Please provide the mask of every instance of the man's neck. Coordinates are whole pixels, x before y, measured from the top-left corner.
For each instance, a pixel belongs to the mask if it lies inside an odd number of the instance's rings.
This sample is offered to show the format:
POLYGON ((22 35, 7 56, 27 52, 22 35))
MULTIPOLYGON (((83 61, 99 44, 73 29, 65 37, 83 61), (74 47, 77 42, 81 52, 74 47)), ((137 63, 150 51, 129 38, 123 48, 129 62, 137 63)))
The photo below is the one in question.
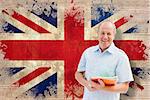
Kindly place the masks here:
POLYGON ((109 47, 106 48, 103 48, 99 46, 99 47, 102 53, 103 52, 109 47))

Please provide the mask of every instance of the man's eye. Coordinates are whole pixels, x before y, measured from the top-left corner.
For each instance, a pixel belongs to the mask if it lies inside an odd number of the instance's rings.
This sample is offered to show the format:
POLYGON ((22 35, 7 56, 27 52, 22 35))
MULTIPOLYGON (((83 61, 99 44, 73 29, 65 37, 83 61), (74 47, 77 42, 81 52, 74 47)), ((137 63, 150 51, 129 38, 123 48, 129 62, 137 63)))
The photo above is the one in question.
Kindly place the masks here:
POLYGON ((100 34, 104 35, 106 33, 103 32, 100 34))
POLYGON ((111 35, 111 33, 107 33, 107 35, 111 35))

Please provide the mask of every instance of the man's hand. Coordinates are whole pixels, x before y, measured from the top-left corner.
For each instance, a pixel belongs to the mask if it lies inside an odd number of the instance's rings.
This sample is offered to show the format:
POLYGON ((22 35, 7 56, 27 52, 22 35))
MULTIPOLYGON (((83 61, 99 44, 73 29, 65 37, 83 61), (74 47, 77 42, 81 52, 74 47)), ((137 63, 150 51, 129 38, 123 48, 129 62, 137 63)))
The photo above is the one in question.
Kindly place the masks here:
POLYGON ((75 74, 75 78, 81 85, 85 87, 90 91, 95 91, 96 89, 92 87, 91 82, 92 81, 88 81, 86 78, 85 80, 84 73, 86 72, 76 72, 75 74))
POLYGON ((92 81, 90 80, 91 81, 87 81, 86 86, 86 88, 90 91, 95 91, 98 90, 93 87, 92 86, 92 81))
POLYGON ((93 88, 97 90, 99 90, 104 87, 105 87, 105 85, 103 81, 99 79, 98 80, 99 83, 93 82, 95 81, 90 80, 91 86, 93 88))

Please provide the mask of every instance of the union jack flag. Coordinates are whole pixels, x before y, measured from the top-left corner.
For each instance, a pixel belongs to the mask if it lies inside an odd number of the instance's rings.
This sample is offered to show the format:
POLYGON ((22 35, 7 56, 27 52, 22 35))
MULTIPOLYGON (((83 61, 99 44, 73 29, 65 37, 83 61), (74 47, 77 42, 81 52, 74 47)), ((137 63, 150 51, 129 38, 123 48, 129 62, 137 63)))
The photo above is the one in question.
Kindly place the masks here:
MULTIPOLYGON (((38 98, 49 98, 60 99, 69 98, 73 99, 78 98, 82 98, 83 88, 78 84, 74 78, 74 74, 76 70, 80 57, 83 51, 88 47, 97 44, 98 42, 96 39, 97 36, 96 33, 98 25, 105 20, 110 20, 116 24, 117 30, 117 36, 115 41, 114 41, 117 46, 125 51, 130 58, 133 69, 133 73, 137 76, 139 76, 139 71, 141 66, 133 65, 143 63, 149 57, 146 51, 148 43, 148 38, 145 42, 145 39, 149 37, 149 35, 145 35, 125 34, 123 33, 140 33, 141 31, 139 26, 137 22, 134 22, 134 18, 136 18, 136 14, 132 11, 125 13, 128 11, 119 10, 114 6, 112 0, 109 0, 106 5, 101 2, 95 2, 83 0, 84 1, 72 1, 74 0, 64 2, 63 0, 29 0, 27 1, 1 1, 1 13, 2 18, 0 20, 1 29, 0 38, 1 48, 0 46, 1 60, 0 66, 1 70, 1 75, 0 79, 3 80, 0 84, 1 86, 6 88, 6 93, 12 94, 7 97, 10 98, 28 98, 28 97, 33 99, 38 98)), ((135 82, 130 84, 132 88, 134 84, 141 89, 143 89, 139 82, 135 81, 135 82)), ((135 78, 142 81, 140 76, 135 78)), ((2 96, 6 97, 6 94, 2 96)))

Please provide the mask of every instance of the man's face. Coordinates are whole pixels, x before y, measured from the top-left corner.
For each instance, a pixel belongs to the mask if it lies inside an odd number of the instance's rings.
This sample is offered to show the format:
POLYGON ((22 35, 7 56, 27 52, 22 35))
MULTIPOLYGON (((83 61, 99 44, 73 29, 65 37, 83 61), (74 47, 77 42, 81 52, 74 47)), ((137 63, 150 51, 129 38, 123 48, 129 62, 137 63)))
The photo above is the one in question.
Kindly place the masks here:
POLYGON ((99 43, 99 44, 101 48, 101 49, 105 49, 108 48, 113 41, 115 36, 114 29, 111 23, 105 23, 103 24, 99 27, 98 37, 99 43))

